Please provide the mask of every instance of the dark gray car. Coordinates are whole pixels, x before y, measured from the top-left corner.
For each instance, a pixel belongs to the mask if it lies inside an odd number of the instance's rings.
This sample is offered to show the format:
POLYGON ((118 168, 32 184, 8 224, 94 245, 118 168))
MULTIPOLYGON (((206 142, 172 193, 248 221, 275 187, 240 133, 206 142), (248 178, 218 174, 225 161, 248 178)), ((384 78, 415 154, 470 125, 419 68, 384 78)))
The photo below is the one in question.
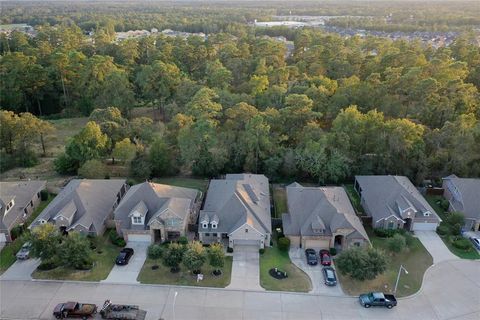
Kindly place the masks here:
POLYGON ((337 284, 337 280, 336 276, 335 271, 332 267, 324 267, 323 266, 322 271, 324 277, 325 283, 328 286, 334 286, 337 284))

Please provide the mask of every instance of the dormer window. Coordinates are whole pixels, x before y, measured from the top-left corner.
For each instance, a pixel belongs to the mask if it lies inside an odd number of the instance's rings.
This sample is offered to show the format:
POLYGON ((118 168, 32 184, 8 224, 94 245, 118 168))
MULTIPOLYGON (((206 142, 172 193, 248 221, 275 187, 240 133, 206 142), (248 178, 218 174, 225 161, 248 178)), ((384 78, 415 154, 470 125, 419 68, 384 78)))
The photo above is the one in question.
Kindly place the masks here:
POLYGON ((427 211, 422 214, 427 217, 431 215, 431 212, 429 211, 427 211))
POLYGON ((208 228, 208 224, 207 223, 203 223, 202 226, 202 228, 207 229, 208 228))
POLYGON ((312 229, 313 233, 318 234, 323 234, 324 232, 324 230, 322 229, 312 229))
POLYGON ((212 222, 211 225, 212 229, 217 229, 218 224, 216 222, 212 222))
POLYGON ((143 217, 139 216, 132 216, 132 224, 139 225, 144 223, 143 221, 143 217))

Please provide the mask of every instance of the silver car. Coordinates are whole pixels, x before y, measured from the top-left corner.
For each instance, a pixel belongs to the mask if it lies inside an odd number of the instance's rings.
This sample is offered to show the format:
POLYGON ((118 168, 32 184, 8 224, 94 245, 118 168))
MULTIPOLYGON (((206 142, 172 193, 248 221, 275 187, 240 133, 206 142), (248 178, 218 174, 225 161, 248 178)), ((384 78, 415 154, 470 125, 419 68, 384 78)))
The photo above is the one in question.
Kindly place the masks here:
POLYGON ((30 248, 31 250, 31 243, 29 242, 25 242, 27 243, 24 243, 20 250, 18 252, 17 251, 16 258, 20 260, 25 260, 29 258, 30 248))
POLYGON ((480 249, 480 240, 479 238, 471 237, 469 238, 470 240, 479 251, 480 249))

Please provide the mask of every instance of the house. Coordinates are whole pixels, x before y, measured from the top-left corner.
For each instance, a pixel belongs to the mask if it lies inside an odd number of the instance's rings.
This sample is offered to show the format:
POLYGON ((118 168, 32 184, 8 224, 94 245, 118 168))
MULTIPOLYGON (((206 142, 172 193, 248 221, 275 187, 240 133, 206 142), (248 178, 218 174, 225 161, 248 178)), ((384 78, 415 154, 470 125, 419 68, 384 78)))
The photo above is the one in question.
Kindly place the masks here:
POLYGON ((114 217, 117 233, 124 237, 125 241, 160 242, 177 239, 181 236, 185 236, 187 229, 189 223, 195 223, 199 207, 201 203, 202 193, 198 190, 148 182, 145 182, 131 187, 119 205, 115 210, 114 217))
POLYGON ((98 235, 102 235, 107 225, 112 223, 113 215, 113 211, 118 205, 128 189, 125 179, 73 179, 65 186, 55 198, 41 213, 29 228, 34 228, 39 225, 47 223, 51 223, 55 225, 62 231, 69 231, 74 230, 84 234, 98 235))
POLYGON ((264 175, 248 174, 227 174, 225 179, 221 180, 211 180, 203 210, 200 212, 198 232, 200 241, 204 243, 221 242, 228 242, 229 247, 236 245, 249 245, 263 248, 270 245, 271 231, 271 218, 269 184, 268 180, 264 175))
POLYGON ((435 230, 441 221, 433 209, 406 176, 381 175, 377 176, 371 176, 356 176, 354 187, 360 196, 361 204, 368 215, 372 217, 372 227, 377 228, 393 229, 402 228, 410 231, 423 230, 435 230))
POLYGON ((338 250, 346 249, 351 246, 362 246, 370 244, 368 236, 360 220, 357 216, 353 208, 345 191, 342 187, 305 187, 296 182, 286 187, 288 210, 289 213, 282 214, 283 233, 290 239, 292 247, 323 249, 328 249, 334 247, 338 250))
POLYGON ((480 179, 468 178, 460 178, 455 175, 451 175, 443 179, 444 196, 449 202, 449 211, 455 211, 462 212, 465 217, 465 229, 467 230, 480 231, 480 179))
POLYGON ((24 222, 32 213, 41 200, 40 192, 46 188, 46 181, 34 180, 29 181, 0 182, 0 242, 8 242, 12 241, 11 235, 11 231, 15 226, 24 222))

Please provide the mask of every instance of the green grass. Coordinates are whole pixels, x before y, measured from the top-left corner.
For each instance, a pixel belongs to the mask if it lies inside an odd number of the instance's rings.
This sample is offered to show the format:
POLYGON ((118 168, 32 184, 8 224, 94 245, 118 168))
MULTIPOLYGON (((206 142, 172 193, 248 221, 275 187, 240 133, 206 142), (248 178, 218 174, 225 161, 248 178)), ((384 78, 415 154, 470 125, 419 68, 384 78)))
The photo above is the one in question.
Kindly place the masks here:
POLYGON ((301 270, 292 263, 287 252, 281 251, 275 246, 267 248, 265 248, 265 253, 260 255, 260 283, 262 287, 268 290, 279 291, 307 292, 311 290, 311 285, 310 278, 301 270), (280 280, 274 278, 269 274, 269 270, 275 267, 282 271, 287 272, 288 278, 280 280))
POLYGON ((345 189, 350 200, 353 206, 357 212, 363 214, 364 212, 363 208, 361 205, 361 201, 359 196, 355 189, 353 184, 347 184, 345 185, 344 186, 344 190, 345 189))
POLYGON ((372 280, 360 281, 354 280, 349 277, 337 272, 342 288, 346 294, 357 295, 366 292, 372 291, 393 292, 400 265, 403 265, 408 271, 408 275, 402 271, 396 294, 399 297, 411 295, 418 291, 421 287, 425 271, 433 264, 433 260, 431 256, 419 240, 415 237, 410 247, 402 253, 396 254, 392 254, 387 251, 385 239, 377 237, 369 233, 370 240, 375 248, 383 249, 387 253, 389 260, 386 271, 372 280))
POLYGON ((153 179, 153 182, 162 184, 166 184, 181 187, 198 189, 204 193, 206 192, 208 184, 208 179, 187 178, 185 177, 167 177, 163 178, 157 178, 153 179))
POLYGON ((115 259, 119 252, 120 248, 112 244, 108 238, 108 231, 103 236, 93 239, 96 246, 96 248, 93 253, 94 266, 91 270, 83 271, 76 270, 63 267, 59 267, 52 270, 44 271, 37 270, 31 275, 35 279, 46 279, 67 280, 98 281, 106 279, 114 265, 115 259))
POLYGON ((274 217, 277 218, 281 218, 282 213, 288 213, 287 201, 287 197, 285 188, 278 185, 272 185, 272 189, 274 206, 274 217))
POLYGON ((218 287, 223 288, 230 284, 232 268, 232 257, 228 255, 225 259, 225 264, 222 270, 222 276, 212 276, 213 268, 206 263, 201 269, 204 276, 203 280, 197 283, 196 276, 181 266, 181 270, 177 273, 171 273, 169 267, 164 266, 161 259, 147 259, 137 279, 139 282, 147 284, 159 284, 178 285, 191 286, 214 287, 218 287), (152 271, 152 265, 159 265, 158 269, 152 271))
MULTIPOLYGON (((24 237, 19 237, 12 242, 5 246, 0 253, 0 274, 3 274, 16 260, 15 256, 18 251, 21 247, 25 241, 24 237)), ((24 225, 27 227, 33 222, 44 209, 53 199, 56 195, 49 194, 49 198, 45 201, 40 202, 40 204, 36 207, 34 211, 27 219, 24 225)), ((28 234, 28 230, 23 233, 28 234)))
MULTIPOLYGON (((463 259, 472 259, 470 260, 480 259, 480 255, 476 249, 471 245, 469 249, 465 250, 454 247, 450 239, 449 235, 440 236, 440 237, 450 251, 457 256, 463 259)), ((448 212, 446 212, 439 206, 438 202, 444 199, 443 196, 437 195, 427 195, 425 198, 442 220, 445 220, 448 215, 448 212)))

